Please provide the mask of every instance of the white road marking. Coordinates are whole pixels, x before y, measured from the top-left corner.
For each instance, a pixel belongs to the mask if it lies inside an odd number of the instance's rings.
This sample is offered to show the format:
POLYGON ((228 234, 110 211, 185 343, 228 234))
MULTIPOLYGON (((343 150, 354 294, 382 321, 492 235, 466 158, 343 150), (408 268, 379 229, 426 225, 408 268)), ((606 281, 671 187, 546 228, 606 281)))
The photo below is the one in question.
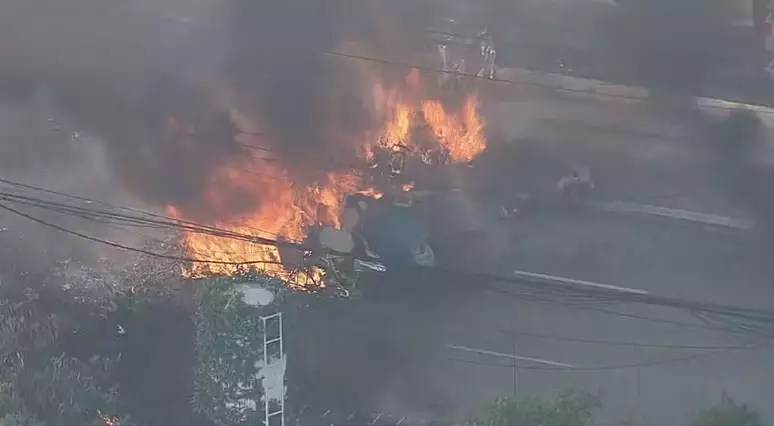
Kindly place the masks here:
POLYGON ((615 201, 604 204, 598 204, 595 206, 606 211, 622 213, 636 213, 670 218, 694 222, 743 230, 750 230, 754 228, 754 224, 750 221, 741 219, 735 219, 730 217, 689 211, 649 205, 633 203, 622 201, 615 201))
POLYGON ((539 358, 526 357, 480 349, 464 347, 465 346, 448 345, 446 346, 450 349, 481 354, 512 359, 547 365, 556 367, 571 368, 575 367, 572 365, 539 358))
POLYGON ((578 280, 569 278, 549 275, 518 270, 514 270, 514 275, 518 278, 524 278, 535 279, 552 283, 573 286, 583 286, 626 293, 645 295, 648 295, 647 291, 643 290, 623 287, 582 280, 578 280))

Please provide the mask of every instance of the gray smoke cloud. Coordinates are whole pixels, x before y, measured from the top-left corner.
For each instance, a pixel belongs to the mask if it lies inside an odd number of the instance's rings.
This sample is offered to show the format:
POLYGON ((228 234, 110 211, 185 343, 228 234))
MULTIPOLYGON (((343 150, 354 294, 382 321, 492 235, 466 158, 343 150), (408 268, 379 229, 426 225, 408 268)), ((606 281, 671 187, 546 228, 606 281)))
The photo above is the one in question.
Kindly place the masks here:
POLYGON ((720 0, 687 0, 681 1, 657 0, 615 0, 615 11, 608 22, 607 40, 611 64, 625 72, 640 84, 667 92, 698 93, 703 89, 703 85, 712 68, 723 58, 717 54, 727 41, 727 25, 734 15, 732 2, 720 0))
MULTIPOLYGON (((424 7, 404 0, 394 2, 333 0, 288 0, 269 4, 253 0, 134 0, 120 1, 75 0, 64 2, 14 0, 0 4, 0 102, 27 101, 36 88, 47 86, 57 106, 79 126, 103 139, 110 167, 124 185, 150 203, 172 203, 206 217, 220 215, 200 206, 202 191, 212 170, 227 162, 243 161, 245 152, 233 142, 236 131, 217 98, 223 86, 233 89, 235 102, 259 118, 266 139, 261 142, 279 150, 297 179, 314 179, 331 163, 320 162, 320 156, 346 161, 352 154, 351 141, 371 124, 352 61, 323 54, 347 41, 356 41, 375 54, 392 53, 392 57, 416 48, 435 6, 424 7), (169 118, 174 118, 185 130, 169 133, 169 118), (186 127, 196 130, 186 134, 186 127)), ((241 200, 240 209, 253 208, 261 200, 241 200)), ((394 74, 404 74, 406 70, 390 70, 394 74)))
POLYGON ((227 22, 228 11, 214 7, 216 2, 165 0, 154 2, 139 0, 106 3, 89 0, 64 2, 32 1, 13 1, 0 4, 0 24, 1 32, 0 93, 6 101, 27 101, 42 87, 46 87, 55 106, 83 131, 99 136, 103 142, 110 168, 126 186, 150 202, 185 201, 194 199, 203 179, 212 165, 229 154, 215 134, 218 130, 207 130, 185 151, 162 137, 166 118, 176 116, 185 119, 204 117, 211 122, 205 126, 217 128, 217 117, 205 110, 209 107, 203 94, 181 84, 193 74, 212 72, 228 53, 214 46, 227 46, 225 34, 211 29, 221 27, 227 22))

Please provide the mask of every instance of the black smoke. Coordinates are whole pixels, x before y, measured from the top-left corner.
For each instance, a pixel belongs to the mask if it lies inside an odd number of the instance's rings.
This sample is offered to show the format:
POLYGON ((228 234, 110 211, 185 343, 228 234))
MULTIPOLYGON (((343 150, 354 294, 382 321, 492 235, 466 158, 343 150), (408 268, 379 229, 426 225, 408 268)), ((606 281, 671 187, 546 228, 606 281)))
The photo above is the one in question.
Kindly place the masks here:
POLYGON ((774 200, 769 189, 773 169, 767 162, 759 161, 758 157, 768 149, 768 130, 760 118, 754 111, 746 110, 731 111, 728 116, 709 123, 708 139, 714 143, 718 168, 729 191, 737 202, 751 213, 760 229, 770 238, 771 232, 774 227, 774 200))
POLYGON ((726 36, 730 13, 729 2, 718 0, 616 0, 614 12, 611 17, 606 38, 613 66, 623 71, 639 84, 664 91, 694 94, 701 91, 712 67, 718 65, 718 50, 727 43, 726 36))
MULTIPOLYGON (((394 58, 419 46, 432 11, 406 1, 294 0, 267 2, 252 0, 178 0, 111 2, 76 0, 54 7, 48 1, 3 2, 0 9, 0 102, 26 102, 37 87, 46 86, 53 94, 56 105, 84 131, 102 137, 110 167, 125 187, 152 204, 173 204, 208 215, 201 198, 211 172, 224 164, 236 164, 247 159, 245 150, 233 141, 238 132, 218 98, 226 88, 233 91, 233 102, 259 118, 263 134, 258 142, 279 152, 297 180, 314 180, 336 165, 354 160, 352 141, 373 125, 356 69, 361 63, 324 54, 353 41, 375 56, 389 53, 394 58), (170 118, 195 132, 169 135, 170 118)), ((405 75, 404 69, 384 69, 385 75, 405 75)), ((243 201, 239 205, 251 208, 261 200, 243 201)))
POLYGON ((269 134, 267 141, 291 157, 290 161, 311 167, 298 167, 308 173, 321 166, 320 156, 346 163, 354 161, 353 141, 374 125, 368 104, 369 88, 362 85, 358 78, 358 67, 370 66, 386 82, 395 82, 409 71, 403 68, 376 67, 372 64, 326 54, 344 49, 345 44, 355 44, 369 55, 379 57, 402 57, 404 62, 412 62, 411 52, 423 38, 422 28, 427 25, 430 13, 415 2, 369 0, 365 1, 335 0, 308 1, 304 0, 289 0, 268 6, 251 0, 240 0, 233 39, 234 48, 230 70, 235 85, 248 100, 256 103, 262 119, 266 121, 269 134))

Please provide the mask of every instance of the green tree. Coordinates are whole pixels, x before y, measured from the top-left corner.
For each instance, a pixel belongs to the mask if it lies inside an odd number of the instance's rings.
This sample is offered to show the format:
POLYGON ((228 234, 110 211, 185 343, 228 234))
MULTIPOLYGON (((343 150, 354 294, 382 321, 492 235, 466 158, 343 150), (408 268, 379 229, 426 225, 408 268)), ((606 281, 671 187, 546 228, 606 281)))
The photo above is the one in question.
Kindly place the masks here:
POLYGON ((746 404, 739 404, 727 395, 723 395, 721 402, 715 406, 700 412, 697 417, 693 422, 691 426, 762 426, 763 424, 759 413, 750 409, 746 404))
POLYGON ((196 412, 202 414, 218 426, 231 426, 245 424, 257 424, 263 421, 263 407, 259 406, 262 399, 261 366, 264 357, 262 315, 276 312, 276 306, 264 307, 245 303, 243 293, 234 286, 246 282, 273 289, 277 293, 281 283, 256 273, 247 272, 233 277, 217 277, 203 280, 196 296, 196 309, 194 316, 198 362, 194 375, 195 389, 193 404, 196 412))
POLYGON ((43 424, 39 422, 35 419, 24 415, 16 414, 7 414, 0 418, 0 426, 43 426, 43 424))
POLYGON ((52 312, 47 300, 39 292, 28 289, 14 293, 12 283, 4 282, 4 291, 0 300, 0 410, 6 416, 0 419, 0 425, 82 426, 104 424, 102 413, 115 413, 116 390, 103 387, 111 361, 97 356, 84 360, 68 355, 64 350, 61 336, 62 323, 66 321, 62 312, 52 312))
POLYGON ((568 391, 553 400, 502 398, 498 399, 480 414, 470 419, 460 422, 453 422, 445 423, 446 426, 584 426, 589 425, 593 418, 594 413, 601 405, 598 398, 588 393, 572 391, 568 391))

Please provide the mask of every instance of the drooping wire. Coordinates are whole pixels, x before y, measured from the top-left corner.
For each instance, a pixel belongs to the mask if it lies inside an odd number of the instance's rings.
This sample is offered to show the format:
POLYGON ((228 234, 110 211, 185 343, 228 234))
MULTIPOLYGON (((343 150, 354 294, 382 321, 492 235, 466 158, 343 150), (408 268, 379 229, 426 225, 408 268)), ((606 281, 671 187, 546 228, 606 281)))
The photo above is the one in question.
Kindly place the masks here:
POLYGON ((0 203, 0 209, 10 212, 44 226, 49 227, 68 234, 94 242, 120 249, 134 252, 164 259, 184 262, 229 265, 269 264, 279 264, 281 262, 260 260, 236 262, 217 260, 199 259, 173 255, 158 253, 148 250, 129 246, 103 239, 95 237, 43 220, 0 203))
MULTIPOLYGON (((607 98, 640 102, 647 102, 646 98, 622 94, 593 92, 586 90, 562 87, 530 81, 519 81, 495 77, 491 78, 479 75, 447 70, 415 64, 407 63, 374 57, 360 55, 336 51, 327 51, 322 53, 328 56, 368 62, 394 67, 409 69, 415 69, 421 71, 454 76, 487 82, 498 83, 528 87, 532 87, 564 93, 577 94, 602 98, 607 98)), ((704 108, 728 111, 734 111, 740 109, 719 105, 703 105, 704 108)), ((774 114, 774 111, 767 108, 764 110, 757 110, 757 112, 769 114, 774 114)))
MULTIPOLYGON (((626 304, 640 304, 669 307, 693 313, 701 313, 706 317, 724 323, 721 327, 709 327, 687 323, 680 324, 725 331, 738 332, 761 337, 774 337, 774 312, 765 310, 714 304, 648 295, 624 293, 600 289, 592 289, 535 282, 522 278, 509 278, 485 273, 439 268, 428 269, 410 265, 387 265, 390 270, 419 270, 438 278, 448 277, 455 280, 463 279, 491 284, 488 289, 494 288, 494 284, 510 284, 507 290, 498 290, 515 298, 584 309, 601 309, 597 305, 626 304)), ((0 200, 26 205, 84 218, 97 218, 132 226, 155 226, 240 240, 262 245, 285 246, 308 251, 321 249, 296 243, 263 238, 190 222, 180 221, 156 215, 164 219, 148 218, 89 208, 78 207, 11 193, 0 193, 0 200)), ((90 240, 129 250, 134 248, 103 240, 53 224, 4 204, 3 209, 20 215, 41 224, 90 240)), ((229 264, 248 264, 252 262, 230 262, 172 256, 174 260, 197 262, 229 264)), ((636 316, 613 311, 613 315, 636 316)), ((276 262, 255 261, 254 263, 280 263, 276 262)), ((145 254, 158 255, 145 250, 145 254)), ((167 254, 158 256, 170 258, 167 254)))

